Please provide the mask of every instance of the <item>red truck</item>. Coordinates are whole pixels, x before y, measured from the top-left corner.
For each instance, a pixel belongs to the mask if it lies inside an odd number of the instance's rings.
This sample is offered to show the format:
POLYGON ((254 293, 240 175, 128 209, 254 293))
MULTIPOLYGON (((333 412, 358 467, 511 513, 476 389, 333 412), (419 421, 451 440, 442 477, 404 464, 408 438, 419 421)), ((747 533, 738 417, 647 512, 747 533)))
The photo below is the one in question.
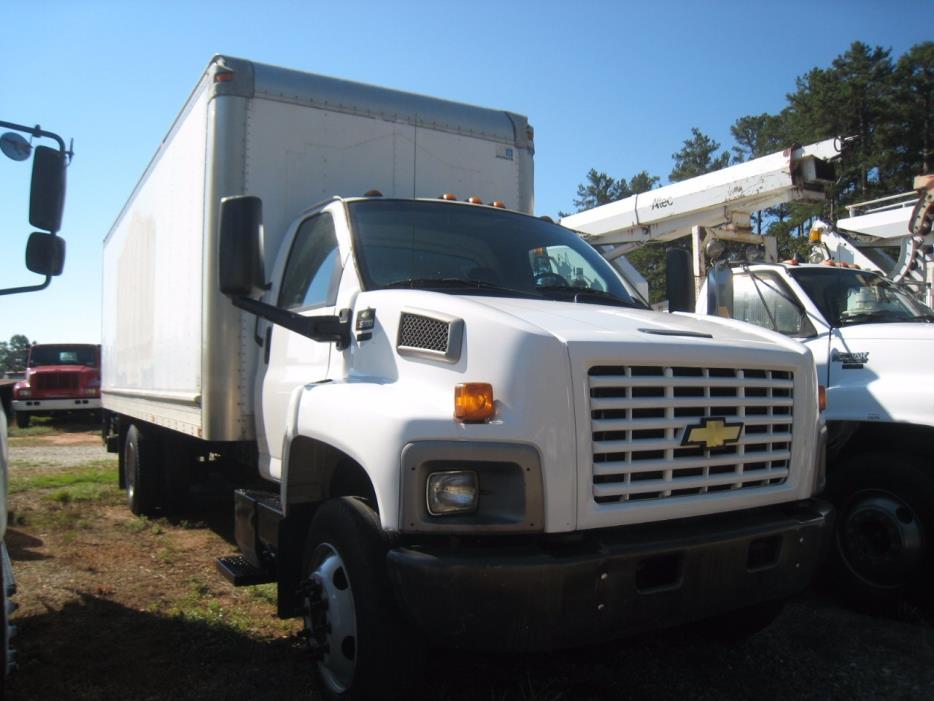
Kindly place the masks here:
POLYGON ((101 358, 100 345, 86 344, 37 344, 32 346, 29 352, 25 379, 13 387, 13 404, 17 425, 21 428, 27 428, 33 416, 72 413, 99 412, 101 407, 100 392, 100 370, 101 358))

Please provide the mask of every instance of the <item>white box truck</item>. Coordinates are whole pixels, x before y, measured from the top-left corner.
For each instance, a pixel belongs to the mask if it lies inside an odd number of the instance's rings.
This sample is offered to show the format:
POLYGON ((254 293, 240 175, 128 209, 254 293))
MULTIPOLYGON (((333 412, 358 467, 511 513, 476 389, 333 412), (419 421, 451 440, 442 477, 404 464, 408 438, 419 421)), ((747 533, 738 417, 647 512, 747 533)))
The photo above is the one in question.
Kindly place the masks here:
POLYGON ((609 639, 629 632, 718 616, 718 628, 750 628, 776 611, 775 603, 805 588, 820 558, 831 507, 812 497, 822 481, 822 427, 813 359, 804 347, 777 334, 735 322, 656 314, 634 302, 611 267, 572 231, 532 215, 532 130, 520 116, 218 56, 210 64, 104 242, 103 403, 131 509, 152 514, 177 502, 198 455, 251 462, 269 487, 234 494, 238 556, 219 558, 218 567, 235 585, 277 581, 279 616, 302 618, 326 694, 336 698, 402 697, 419 676, 410 672, 425 642, 446 646, 537 650, 609 639))

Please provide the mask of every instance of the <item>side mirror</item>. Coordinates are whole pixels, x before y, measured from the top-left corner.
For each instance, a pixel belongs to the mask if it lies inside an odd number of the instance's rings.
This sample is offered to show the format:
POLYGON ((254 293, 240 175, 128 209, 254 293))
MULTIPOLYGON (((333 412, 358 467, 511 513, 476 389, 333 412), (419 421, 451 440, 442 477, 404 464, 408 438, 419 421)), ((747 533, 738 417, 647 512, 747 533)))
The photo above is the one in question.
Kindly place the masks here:
POLYGON ((61 274, 64 266, 66 247, 64 239, 49 233, 34 232, 29 237, 26 250, 26 266, 29 271, 46 276, 57 276, 61 274))
POLYGON ((707 292, 708 296, 707 303, 708 314, 729 318, 733 318, 734 314, 733 273, 725 261, 719 261, 708 270, 707 281, 707 292))
POLYGON ((263 252, 262 209, 262 200, 252 195, 222 198, 220 211, 219 276, 220 289, 223 294, 234 297, 247 296, 256 290, 265 288, 265 269, 263 252))
POLYGON ((34 152, 29 217, 30 224, 37 228, 54 233, 60 229, 62 219, 65 195, 66 173, 66 154, 61 150, 39 145, 34 152))
POLYGON ((676 248, 668 248, 666 252, 666 293, 668 300, 668 311, 673 312, 681 311, 695 312, 695 290, 690 251, 684 249, 676 248))

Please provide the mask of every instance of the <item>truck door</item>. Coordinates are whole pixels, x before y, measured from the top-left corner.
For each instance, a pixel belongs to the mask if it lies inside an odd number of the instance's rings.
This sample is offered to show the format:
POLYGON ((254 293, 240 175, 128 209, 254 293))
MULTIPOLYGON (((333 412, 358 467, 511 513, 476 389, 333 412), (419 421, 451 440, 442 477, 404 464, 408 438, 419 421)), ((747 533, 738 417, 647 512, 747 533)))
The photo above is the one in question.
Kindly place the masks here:
MULTIPOLYGON (((326 379, 332 343, 315 341, 276 325, 269 325, 262 329, 263 342, 261 370, 258 374, 256 392, 261 413, 256 420, 261 472, 275 478, 280 476, 284 434, 287 426, 290 400, 296 388, 326 379)), ((339 252, 333 218, 328 212, 320 212, 302 222, 291 244, 278 285, 271 290, 277 306, 304 315, 333 315, 340 276, 339 252)))

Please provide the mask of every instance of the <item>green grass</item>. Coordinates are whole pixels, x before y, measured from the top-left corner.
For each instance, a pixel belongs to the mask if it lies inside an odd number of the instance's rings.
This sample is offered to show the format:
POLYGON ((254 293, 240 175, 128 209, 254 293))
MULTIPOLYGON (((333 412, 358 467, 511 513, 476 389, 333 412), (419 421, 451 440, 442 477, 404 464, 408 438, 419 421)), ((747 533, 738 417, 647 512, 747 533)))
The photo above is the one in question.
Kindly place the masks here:
POLYGON ((17 427, 15 421, 9 423, 9 437, 12 445, 20 446, 25 445, 24 440, 33 437, 45 436, 60 433, 60 430, 52 425, 51 421, 51 417, 33 417, 28 428, 22 429, 17 427))
POLYGON ((72 467, 47 472, 27 474, 13 472, 9 478, 9 493, 13 494, 26 491, 39 490, 58 490, 53 497, 56 501, 85 501, 91 499, 96 499, 110 491, 119 491, 115 466, 113 460, 96 460, 72 467), (61 496, 66 494, 71 496, 61 496))

